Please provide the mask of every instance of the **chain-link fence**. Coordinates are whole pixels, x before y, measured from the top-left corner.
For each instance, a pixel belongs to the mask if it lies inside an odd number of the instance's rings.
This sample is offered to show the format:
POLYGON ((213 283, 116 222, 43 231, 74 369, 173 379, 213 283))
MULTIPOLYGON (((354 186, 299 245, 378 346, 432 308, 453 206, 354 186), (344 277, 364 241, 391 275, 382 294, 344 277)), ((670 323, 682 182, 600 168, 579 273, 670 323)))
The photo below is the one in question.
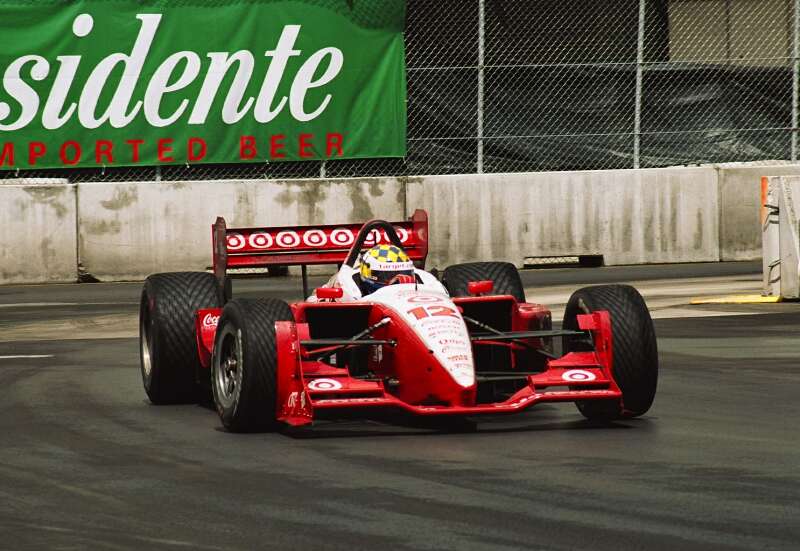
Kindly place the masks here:
POLYGON ((24 176, 65 176, 77 181, 298 178, 629 168, 744 161, 797 160, 798 57, 800 0, 420 0, 407 0, 408 156, 404 159, 378 159, 254 164, 175 166, 20 172, 24 176))

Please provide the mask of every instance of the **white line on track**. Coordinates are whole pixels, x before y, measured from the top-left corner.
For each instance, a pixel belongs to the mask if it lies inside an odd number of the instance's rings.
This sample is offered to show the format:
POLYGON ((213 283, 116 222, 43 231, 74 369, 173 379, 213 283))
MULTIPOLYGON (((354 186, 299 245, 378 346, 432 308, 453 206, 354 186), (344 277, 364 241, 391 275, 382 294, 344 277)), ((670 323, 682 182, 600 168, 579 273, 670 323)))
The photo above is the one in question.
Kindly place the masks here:
POLYGON ((4 356, 0 356, 0 360, 17 359, 34 359, 49 358, 53 358, 55 355, 6 355, 4 356))

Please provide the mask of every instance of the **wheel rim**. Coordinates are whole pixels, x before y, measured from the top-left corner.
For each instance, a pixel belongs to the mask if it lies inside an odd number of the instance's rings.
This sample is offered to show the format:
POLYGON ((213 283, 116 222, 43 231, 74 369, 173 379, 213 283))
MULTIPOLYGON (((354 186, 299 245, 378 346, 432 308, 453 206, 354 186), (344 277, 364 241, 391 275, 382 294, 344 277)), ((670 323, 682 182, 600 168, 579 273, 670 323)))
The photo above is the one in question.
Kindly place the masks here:
POLYGON ((150 380, 152 370, 151 349, 152 328, 150 312, 145 302, 140 310, 140 354, 143 374, 146 381, 150 380))
POLYGON ((228 325, 222 329, 222 334, 220 338, 220 352, 216 357, 214 363, 215 376, 214 381, 217 399, 220 405, 227 409, 236 403, 240 392, 243 372, 243 365, 241 341, 241 332, 232 328, 228 325))

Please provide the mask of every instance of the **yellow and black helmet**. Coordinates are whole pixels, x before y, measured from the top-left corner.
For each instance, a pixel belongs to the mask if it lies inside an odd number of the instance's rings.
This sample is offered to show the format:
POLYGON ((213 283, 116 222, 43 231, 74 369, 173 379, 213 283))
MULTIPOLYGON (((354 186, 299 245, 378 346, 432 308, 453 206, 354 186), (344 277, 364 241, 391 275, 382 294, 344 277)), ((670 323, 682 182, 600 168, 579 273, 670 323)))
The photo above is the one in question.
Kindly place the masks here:
POLYGON ((364 294, 370 294, 378 289, 391 283, 399 276, 404 275, 414 277, 414 265, 406 253, 398 246, 381 244, 373 247, 362 254, 359 273, 361 281, 361 289, 364 294))

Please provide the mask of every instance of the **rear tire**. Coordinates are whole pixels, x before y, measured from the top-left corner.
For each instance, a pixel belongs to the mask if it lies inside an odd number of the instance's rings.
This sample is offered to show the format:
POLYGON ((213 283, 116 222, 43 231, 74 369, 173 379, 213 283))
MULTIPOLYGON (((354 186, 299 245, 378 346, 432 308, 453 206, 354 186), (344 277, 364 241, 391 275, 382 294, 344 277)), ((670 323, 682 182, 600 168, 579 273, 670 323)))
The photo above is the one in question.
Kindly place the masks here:
POLYGON ((152 275, 146 279, 140 300, 140 360, 144 389, 152 404, 171 404, 196 402, 201 394, 196 378, 200 363, 196 341, 195 314, 198 309, 218 307, 222 304, 217 282, 212 274, 201 272, 179 272, 152 275))
POLYGON ((461 297, 470 296, 467 287, 469 282, 476 281, 491 280, 494 284, 493 295, 511 295, 519 302, 525 302, 525 293, 518 270, 513 264, 504 262, 476 262, 453 265, 443 271, 442 282, 452 297, 461 297))
POLYGON ((253 432, 275 430, 278 425, 276 418, 277 378, 277 354, 275 321, 294 321, 291 309, 286 302, 275 299, 234 299, 226 304, 219 322, 212 359, 212 385, 214 402, 224 427, 231 432, 253 432))
MULTIPOLYGON (((656 337, 651 316, 643 299, 636 289, 627 285, 605 285, 584 288, 573 293, 566 307, 563 328, 578 330, 576 315, 601 310, 607 310, 611 317, 613 356, 612 374, 623 395, 621 403, 615 400, 589 400, 575 402, 579 410, 587 419, 608 420, 641 416, 650 409, 656 393, 658 374, 658 358, 656 337)), ((564 341, 564 352, 582 350, 581 344, 565 336, 564 341)))

